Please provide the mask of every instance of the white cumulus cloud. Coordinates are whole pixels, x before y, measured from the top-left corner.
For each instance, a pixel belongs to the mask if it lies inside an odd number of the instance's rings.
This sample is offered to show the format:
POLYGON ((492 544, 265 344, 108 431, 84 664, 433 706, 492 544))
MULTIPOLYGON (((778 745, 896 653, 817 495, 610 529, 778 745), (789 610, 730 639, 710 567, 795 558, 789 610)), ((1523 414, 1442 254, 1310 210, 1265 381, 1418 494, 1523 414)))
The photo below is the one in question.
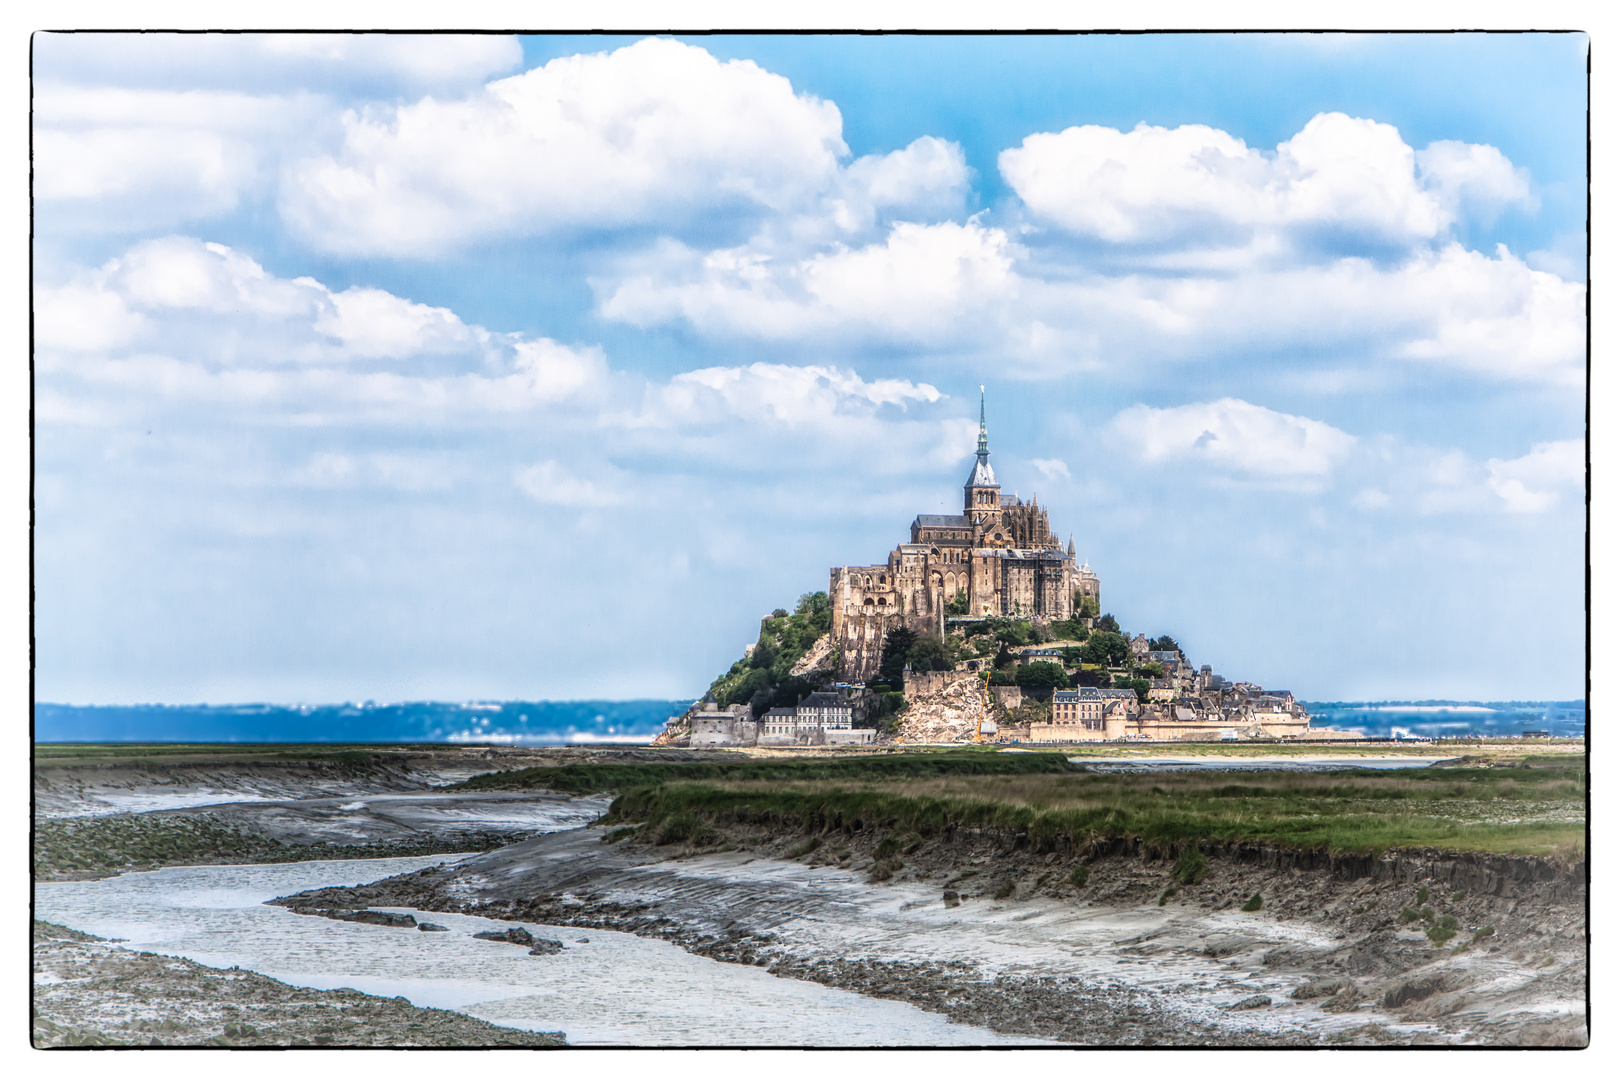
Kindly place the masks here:
POLYGON ((1013 246, 1002 230, 969 223, 896 223, 883 241, 854 248, 838 245, 805 258, 780 260, 752 248, 729 249, 699 256, 683 248, 669 247, 637 274, 614 283, 600 305, 604 317, 643 326, 681 320, 707 332, 778 338, 833 332, 871 333, 881 337, 926 341, 952 337, 1017 291, 1013 246))
POLYGON ((1574 493, 1580 489, 1585 477, 1585 446, 1582 440, 1564 440, 1537 444, 1527 455, 1511 460, 1491 459, 1486 464, 1489 474, 1488 485, 1512 513, 1536 513, 1550 509, 1559 502, 1561 495, 1574 493))
POLYGON ((1321 421, 1278 412, 1232 397, 1215 401, 1161 409, 1139 404, 1122 411, 1113 419, 1110 429, 1148 463, 1179 460, 1200 461, 1228 471, 1273 478, 1306 478, 1326 475, 1355 447, 1356 438, 1321 421))
POLYGON ((354 254, 426 254, 478 239, 571 227, 613 225, 744 207, 792 208, 829 185, 846 150, 837 106, 795 92, 788 80, 747 61, 721 62, 703 49, 654 37, 609 53, 567 56, 458 100, 429 98, 393 108, 375 107, 345 115, 342 150, 296 163, 282 185, 281 204, 285 217, 308 241, 328 250, 354 254))
POLYGON ((517 471, 514 478, 519 488, 539 503, 578 508, 613 506, 625 501, 625 494, 620 484, 601 484, 576 476, 555 460, 546 460, 537 464, 517 471))
POLYGON ((1117 244, 1178 242, 1201 246, 1246 246, 1257 231, 1331 229, 1387 243, 1408 244, 1437 238, 1457 219, 1463 201, 1489 209, 1530 199, 1526 180, 1496 148, 1443 141, 1416 153, 1391 125, 1324 112, 1268 155, 1223 131, 1198 124, 1169 129, 1142 124, 1128 132, 1092 125, 1031 135, 999 156, 1001 173, 1034 215, 1071 232, 1117 244))

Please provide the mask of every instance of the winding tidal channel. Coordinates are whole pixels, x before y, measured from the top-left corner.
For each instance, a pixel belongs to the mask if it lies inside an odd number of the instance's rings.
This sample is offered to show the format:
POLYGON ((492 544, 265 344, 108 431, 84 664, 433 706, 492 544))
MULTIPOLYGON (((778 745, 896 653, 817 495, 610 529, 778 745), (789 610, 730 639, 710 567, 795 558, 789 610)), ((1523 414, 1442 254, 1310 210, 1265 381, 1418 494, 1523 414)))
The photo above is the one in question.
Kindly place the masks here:
POLYGON ((455 1010, 504 1026, 533 1031, 562 1031, 570 1045, 696 1046, 962 1046, 1035 1045, 1042 1041, 959 1023, 901 1002, 883 1000, 694 955, 669 942, 622 933, 524 923, 534 935, 566 943, 560 955, 536 957, 510 944, 474 939, 478 931, 508 929, 513 923, 445 913, 412 912, 420 919, 449 928, 441 934, 302 916, 263 901, 313 888, 354 885, 456 860, 443 856, 430 857, 171 868, 92 881, 37 884, 36 917, 99 936, 122 939, 129 949, 183 957, 217 969, 239 966, 295 986, 322 989, 345 987, 385 997, 405 996, 413 1005, 455 1010))

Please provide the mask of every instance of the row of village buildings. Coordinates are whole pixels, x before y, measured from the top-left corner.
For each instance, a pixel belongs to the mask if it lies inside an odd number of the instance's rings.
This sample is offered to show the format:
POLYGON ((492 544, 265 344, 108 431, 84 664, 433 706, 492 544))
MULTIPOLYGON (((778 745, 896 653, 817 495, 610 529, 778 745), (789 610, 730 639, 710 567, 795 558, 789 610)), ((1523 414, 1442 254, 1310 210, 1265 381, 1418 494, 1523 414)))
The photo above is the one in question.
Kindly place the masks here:
MULTIPOLYGON (((946 711, 962 734, 985 733, 1001 741, 1052 743, 1122 740, 1194 740, 1263 737, 1332 738, 1338 733, 1311 727, 1309 715, 1288 690, 1266 690, 1252 683, 1228 683, 1206 665, 1195 669, 1180 652, 1151 651, 1144 635, 1131 641, 1134 661, 1159 663, 1165 677, 1150 681, 1146 703, 1133 690, 1086 687, 1032 692, 1016 686, 983 686, 979 660, 960 663, 955 671, 905 672, 904 696, 912 709, 946 711), (992 714, 1005 715, 1033 697, 1044 701, 1049 693, 1051 705, 1048 722, 998 729, 992 714), (992 695, 1000 710, 982 707, 992 695)), ((811 693, 794 707, 774 708, 755 719, 747 705, 718 706, 713 700, 696 703, 684 716, 669 719, 667 734, 690 746, 809 746, 870 745, 876 731, 863 725, 871 698, 860 683, 839 683, 832 690, 811 693)), ((1022 651, 1021 663, 1064 663, 1062 647, 1034 646, 1022 651)))

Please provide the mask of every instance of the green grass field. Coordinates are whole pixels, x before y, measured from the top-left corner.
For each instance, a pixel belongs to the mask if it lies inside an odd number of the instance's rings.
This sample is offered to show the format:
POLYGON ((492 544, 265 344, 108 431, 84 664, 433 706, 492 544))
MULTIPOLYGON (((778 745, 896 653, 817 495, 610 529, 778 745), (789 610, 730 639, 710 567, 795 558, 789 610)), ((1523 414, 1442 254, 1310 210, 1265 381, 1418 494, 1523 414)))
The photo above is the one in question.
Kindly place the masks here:
POLYGON ((936 836, 954 827, 988 827, 1026 834, 1035 847, 1084 847, 1106 838, 1137 837, 1147 848, 1172 852, 1196 842, 1262 841, 1283 846, 1363 853, 1399 848, 1431 847, 1580 859, 1585 852, 1585 760, 1549 755, 1502 767, 1317 772, 1101 774, 944 775, 904 779, 734 779, 716 782, 671 782, 626 790, 614 803, 606 823, 647 822, 653 835, 674 818, 784 827, 809 833, 879 827, 936 836))
POLYGON ((455 787, 466 790, 500 790, 547 789, 574 793, 617 792, 645 786, 689 781, 751 781, 784 782, 815 780, 843 781, 917 779, 946 776, 1021 776, 1034 774, 1077 773, 1081 770, 1060 753, 1006 754, 1000 755, 954 750, 946 751, 859 755, 849 754, 772 758, 741 758, 736 761, 590 763, 506 771, 478 775, 455 787))

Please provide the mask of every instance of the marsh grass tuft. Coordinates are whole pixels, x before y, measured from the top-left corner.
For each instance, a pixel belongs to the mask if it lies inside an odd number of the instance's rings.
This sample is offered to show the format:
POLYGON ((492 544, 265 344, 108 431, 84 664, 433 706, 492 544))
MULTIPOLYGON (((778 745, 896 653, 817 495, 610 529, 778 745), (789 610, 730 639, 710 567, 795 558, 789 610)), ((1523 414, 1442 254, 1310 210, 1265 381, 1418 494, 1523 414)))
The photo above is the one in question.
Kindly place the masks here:
POLYGON ((1070 884, 1077 888, 1084 888, 1089 880, 1090 868, 1086 864, 1082 864, 1075 867, 1071 872, 1068 879, 1070 884))
POLYGON ((1001 883, 993 893, 993 898, 997 900, 1003 900, 1012 897, 1016 891, 1016 882, 1013 878, 1008 878, 1001 883))
POLYGON ((681 843, 699 846, 711 843, 718 839, 718 835, 707 821, 695 814, 689 812, 672 815, 661 822, 655 837, 655 843, 660 846, 681 843))
POLYGON ((1426 904, 1430 896, 1430 891, 1427 886, 1423 886, 1418 891, 1416 897, 1416 903, 1420 905, 1426 904))
POLYGON ((1261 910, 1263 906, 1263 900, 1260 893, 1256 892, 1242 906, 1241 911, 1250 912, 1261 910))
POLYGON ((789 847, 786 852, 788 857, 796 859, 811 853, 821 846, 823 840, 818 836, 811 836, 789 847))
POLYGON ((1180 885, 1196 885, 1208 874, 1208 860, 1196 846, 1189 846, 1183 850, 1173 871, 1173 877, 1180 885))
POLYGON ((1158 900, 1158 906, 1165 906, 1169 899, 1173 898, 1179 891, 1177 885, 1171 885, 1162 892, 1158 900))

